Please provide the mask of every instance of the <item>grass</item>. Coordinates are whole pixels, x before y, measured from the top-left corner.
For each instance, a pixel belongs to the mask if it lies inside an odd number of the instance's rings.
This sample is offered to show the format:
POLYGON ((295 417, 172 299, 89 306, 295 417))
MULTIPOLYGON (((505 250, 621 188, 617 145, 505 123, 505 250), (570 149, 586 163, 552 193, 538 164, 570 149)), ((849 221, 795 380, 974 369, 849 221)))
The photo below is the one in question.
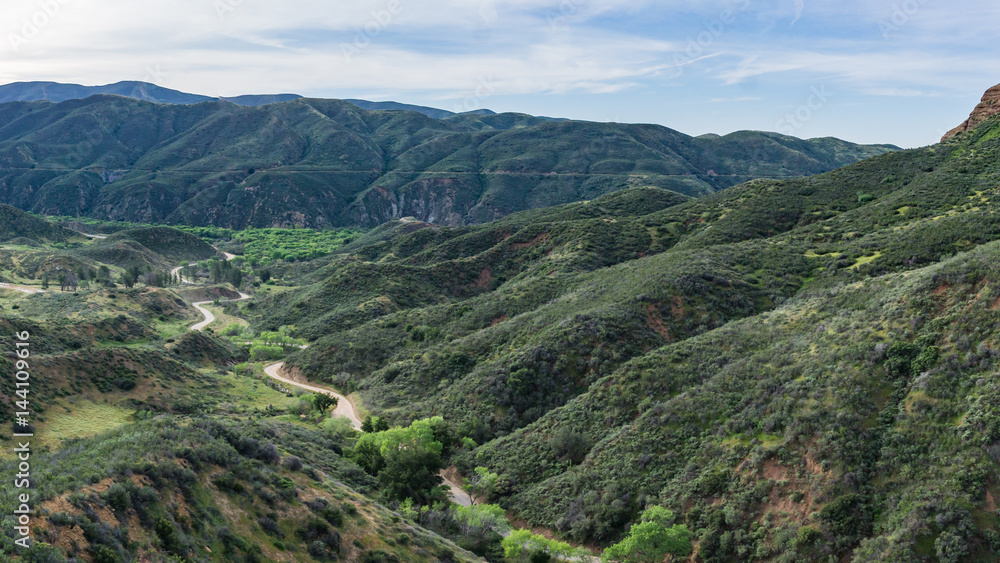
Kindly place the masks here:
POLYGON ((882 256, 882 252, 880 250, 871 256, 865 256, 858 258, 856 262, 850 269, 858 269, 863 266, 869 264, 873 262, 877 259, 882 256))
POLYGON ((298 404, 298 397, 289 397, 265 385, 262 381, 246 377, 240 377, 230 373, 220 377, 220 390, 232 396, 236 404, 249 408, 266 409, 269 405, 280 409, 284 409, 298 404))
POLYGON ((90 437, 115 429, 129 422, 133 412, 113 404, 85 399, 70 402, 68 407, 60 403, 46 410, 46 421, 38 425, 36 435, 40 445, 46 445, 54 449, 59 447, 64 441, 72 439, 90 437))

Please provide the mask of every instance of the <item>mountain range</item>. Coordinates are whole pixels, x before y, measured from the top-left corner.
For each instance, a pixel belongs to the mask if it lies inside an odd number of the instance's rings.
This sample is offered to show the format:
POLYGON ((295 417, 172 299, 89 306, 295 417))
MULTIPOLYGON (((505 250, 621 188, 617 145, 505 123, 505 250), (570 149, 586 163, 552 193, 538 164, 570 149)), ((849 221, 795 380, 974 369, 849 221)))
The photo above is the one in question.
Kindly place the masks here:
MULTIPOLYGON (((183 92, 140 81, 126 81, 100 86, 88 86, 50 82, 17 82, 0 86, 0 103, 19 101, 47 101, 58 102, 81 99, 100 94, 109 94, 161 104, 192 104, 210 101, 225 101, 239 105, 252 107, 295 100, 304 97, 296 94, 243 95, 231 97, 214 97, 183 92)), ((380 110, 414 111, 436 119, 450 117, 459 114, 446 110, 423 106, 387 101, 379 102, 355 99, 347 99, 346 101, 363 109, 375 111, 380 110)), ((492 111, 484 109, 467 113, 486 115, 493 115, 492 111)))
MULTIPOLYGON (((17 421, 19 391, 12 378, 0 378, 0 424, 32 433, 32 561, 158 561, 596 561, 591 553, 547 539, 559 537, 616 561, 775 562, 802 561, 988 563, 1000 550, 1000 119, 979 107, 962 130, 934 147, 882 153, 808 178, 763 178, 681 194, 679 184, 624 183, 559 205, 511 203, 512 212, 448 225, 394 214, 370 229, 331 234, 303 229, 234 232, 215 228, 120 225, 49 219, 0 204, 0 343, 12 349, 19 334, 30 333, 31 429, 17 421), (477 504, 463 507, 444 477, 467 487, 477 504), (323 390, 340 392, 333 415, 323 390), (81 235, 96 224, 114 233, 81 235)), ((253 109, 217 102, 173 106, 99 95, 81 100, 0 104, 1 135, 24 132, 17 144, 0 145, 0 157, 32 164, 5 185, 22 188, 43 173, 59 179, 67 146, 88 163, 77 179, 127 168, 101 166, 119 157, 190 175, 192 187, 209 171, 248 154, 295 155, 329 167, 373 163, 387 150, 397 170, 435 154, 495 171, 527 167, 612 166, 572 151, 592 126, 622 142, 605 142, 602 154, 643 154, 704 156, 708 147, 806 147, 808 143, 767 134, 692 139, 663 128, 542 121, 521 115, 463 116, 435 120, 414 112, 365 111, 345 102, 300 99, 253 109), (89 151, 72 144, 92 130, 89 151)), ((13 531, 17 489, 0 487, 0 524, 13 531)), ((777 166, 756 153, 727 150, 730 166, 777 166)), ((0 451, 0 474, 24 471, 9 448, 0 451)), ((0 534, 0 553, 13 552, 14 534, 0 534)), ((0 369, 13 374, 17 358, 0 354, 0 369)), ((268 202, 295 198, 287 183, 268 202)), ((176 193, 159 187, 148 198, 176 193)))
MULTIPOLYGON (((631 186, 655 186, 697 198, 757 178, 790 178, 816 174, 899 148, 887 145, 861 146, 831 138, 803 140, 772 133, 744 131, 722 136, 691 137, 661 126, 562 121, 519 114, 465 114, 434 118, 415 111, 365 110, 347 101, 303 99, 247 107, 217 100, 178 104, 155 103, 118 95, 102 94, 59 102, 22 101, 0 104, 0 201, 37 213, 139 222, 232 227, 301 226, 305 227, 374 226, 403 216, 446 226, 490 221, 518 211, 590 199, 631 186)), ((186 94, 126 84, 117 92, 187 103, 186 94)), ((41 96, 46 88, 40 86, 23 97, 41 96)))
POLYGON ((586 202, 518 213, 488 224, 447 228, 413 221, 386 224, 304 271, 302 288, 255 302, 247 310, 256 325, 269 328, 294 323, 313 344, 286 361, 291 373, 356 393, 368 408, 399 423, 441 414, 481 445, 456 461, 465 474, 482 465, 501 475, 495 499, 529 523, 554 529, 577 541, 605 545, 619 538, 647 505, 665 505, 699 534, 696 561, 992 561, 1000 548, 996 499, 1000 493, 1000 342, 996 328, 1000 306, 999 115, 940 145, 888 154, 806 179, 753 181, 691 201, 656 187, 626 189, 586 202))

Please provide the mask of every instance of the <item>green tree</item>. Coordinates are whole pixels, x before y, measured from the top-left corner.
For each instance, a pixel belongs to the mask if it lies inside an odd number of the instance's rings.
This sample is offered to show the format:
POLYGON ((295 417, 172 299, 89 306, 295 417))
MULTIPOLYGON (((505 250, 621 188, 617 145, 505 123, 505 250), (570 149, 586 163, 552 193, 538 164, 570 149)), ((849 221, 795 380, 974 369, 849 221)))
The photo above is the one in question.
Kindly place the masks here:
POLYGON ((693 533, 684 525, 671 525, 674 519, 674 513, 662 507, 654 506, 643 512, 641 522, 632 526, 626 538, 619 543, 607 548, 601 558, 605 561, 615 561, 625 563, 659 563, 669 554, 678 557, 686 557, 693 551, 691 540, 693 533))
POLYGON ((376 431, 361 435, 354 449, 353 459, 369 473, 378 477, 387 498, 401 501, 410 498, 421 504, 426 504, 435 498, 435 490, 442 482, 439 473, 443 466, 442 452, 443 446, 434 433, 444 420, 440 417, 414 421, 409 427, 396 427, 381 431, 377 430, 381 425, 379 419, 373 419, 372 424, 376 431))
POLYGON ((319 412, 324 413, 331 408, 336 407, 338 400, 337 398, 325 393, 320 393, 313 396, 313 402, 314 406, 319 412))
POLYGON ((527 530, 516 530, 506 537, 502 542, 505 557, 509 560, 521 562, 551 561, 555 560, 570 561, 579 558, 579 554, 567 543, 547 539, 543 536, 534 534, 527 530))
POLYGON ((477 467, 474 471, 474 475, 469 479, 471 491, 475 500, 489 500, 496 488, 496 486, 499 481, 499 474, 491 472, 485 467, 477 467))

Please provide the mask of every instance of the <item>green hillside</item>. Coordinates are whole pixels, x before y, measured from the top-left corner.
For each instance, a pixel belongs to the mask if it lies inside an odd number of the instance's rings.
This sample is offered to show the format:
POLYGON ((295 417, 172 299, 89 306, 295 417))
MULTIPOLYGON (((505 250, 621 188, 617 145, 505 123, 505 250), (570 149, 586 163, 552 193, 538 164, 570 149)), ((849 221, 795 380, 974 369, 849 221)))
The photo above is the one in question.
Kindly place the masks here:
POLYGON ((211 102, 188 105, 162 105, 116 96, 101 95, 62 102, 10 102, 0 106, 0 201, 41 214, 146 223, 235 228, 373 226, 406 216, 445 226, 485 222, 519 211, 590 199, 629 187, 652 186, 694 196, 710 194, 754 178, 790 178, 820 173, 895 149, 888 146, 860 146, 833 139, 802 140, 770 133, 741 132, 721 137, 690 137, 660 126, 557 121, 516 114, 490 115, 466 114, 440 119, 409 111, 367 111, 344 101, 303 99, 257 107, 211 102))
POLYGON ((370 411, 400 423, 440 414, 481 446, 457 459, 467 476, 480 465, 500 474, 493 498, 530 523, 554 529, 572 539, 606 546, 618 540, 646 506, 665 505, 696 534, 698 560, 989 561, 1000 548, 995 498, 1000 492, 1000 423, 996 409, 997 338, 1000 243, 1000 119, 996 118, 942 145, 884 155, 804 180, 756 180, 694 201, 654 187, 625 190, 590 201, 522 213, 478 226, 444 227, 418 222, 398 222, 375 229, 303 274, 303 288, 250 304, 248 312, 262 329, 293 323, 314 344, 288 359, 304 376, 359 395, 370 411))
POLYGON ((15 239, 28 239, 20 242, 35 242, 42 241, 59 242, 65 240, 74 234, 69 231, 54 225, 40 218, 35 217, 9 205, 0 204, 0 241, 5 242, 15 239))

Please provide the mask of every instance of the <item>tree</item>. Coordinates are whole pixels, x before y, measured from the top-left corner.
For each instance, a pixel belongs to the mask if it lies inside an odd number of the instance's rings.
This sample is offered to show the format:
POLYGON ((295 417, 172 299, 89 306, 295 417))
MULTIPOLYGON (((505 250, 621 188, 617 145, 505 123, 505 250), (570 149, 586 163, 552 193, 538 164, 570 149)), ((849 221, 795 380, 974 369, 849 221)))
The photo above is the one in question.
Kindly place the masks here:
POLYGON ((548 539, 543 536, 534 534, 527 530, 515 530, 502 541, 505 557, 512 561, 523 561, 532 563, 539 561, 565 560, 564 561, 579 559, 579 556, 571 546, 563 542, 548 539))
POLYGON ((669 554, 678 557, 686 557, 694 550, 691 541, 693 534, 685 525, 671 525, 674 520, 674 514, 665 508, 658 506, 652 506, 644 512, 640 523, 633 525, 624 540, 606 549, 602 557, 603 561, 616 561, 624 563, 659 563, 669 554))
POLYGON ((43 290, 47 290, 49 287, 49 275, 46 271, 42 276, 41 287, 43 290))
POLYGON ((469 480, 471 490, 473 494, 473 500, 488 500, 493 493, 499 480, 499 474, 490 472, 487 467, 476 467, 474 474, 469 480))
POLYGON ((314 406, 319 412, 324 413, 331 408, 335 407, 338 403, 338 399, 331 395, 324 393, 320 393, 313 396, 313 402, 314 406))
MULTIPOLYGON (((370 474, 376 475, 383 486, 385 497, 400 501, 410 498, 421 504, 426 504, 436 498, 436 489, 442 482, 439 472, 444 466, 442 457, 443 445, 435 437, 434 429, 444 419, 438 417, 413 422, 408 428, 397 427, 361 435, 354 449, 353 459, 370 474)), ((379 419, 374 419, 371 425, 377 429, 380 425, 379 419)))

